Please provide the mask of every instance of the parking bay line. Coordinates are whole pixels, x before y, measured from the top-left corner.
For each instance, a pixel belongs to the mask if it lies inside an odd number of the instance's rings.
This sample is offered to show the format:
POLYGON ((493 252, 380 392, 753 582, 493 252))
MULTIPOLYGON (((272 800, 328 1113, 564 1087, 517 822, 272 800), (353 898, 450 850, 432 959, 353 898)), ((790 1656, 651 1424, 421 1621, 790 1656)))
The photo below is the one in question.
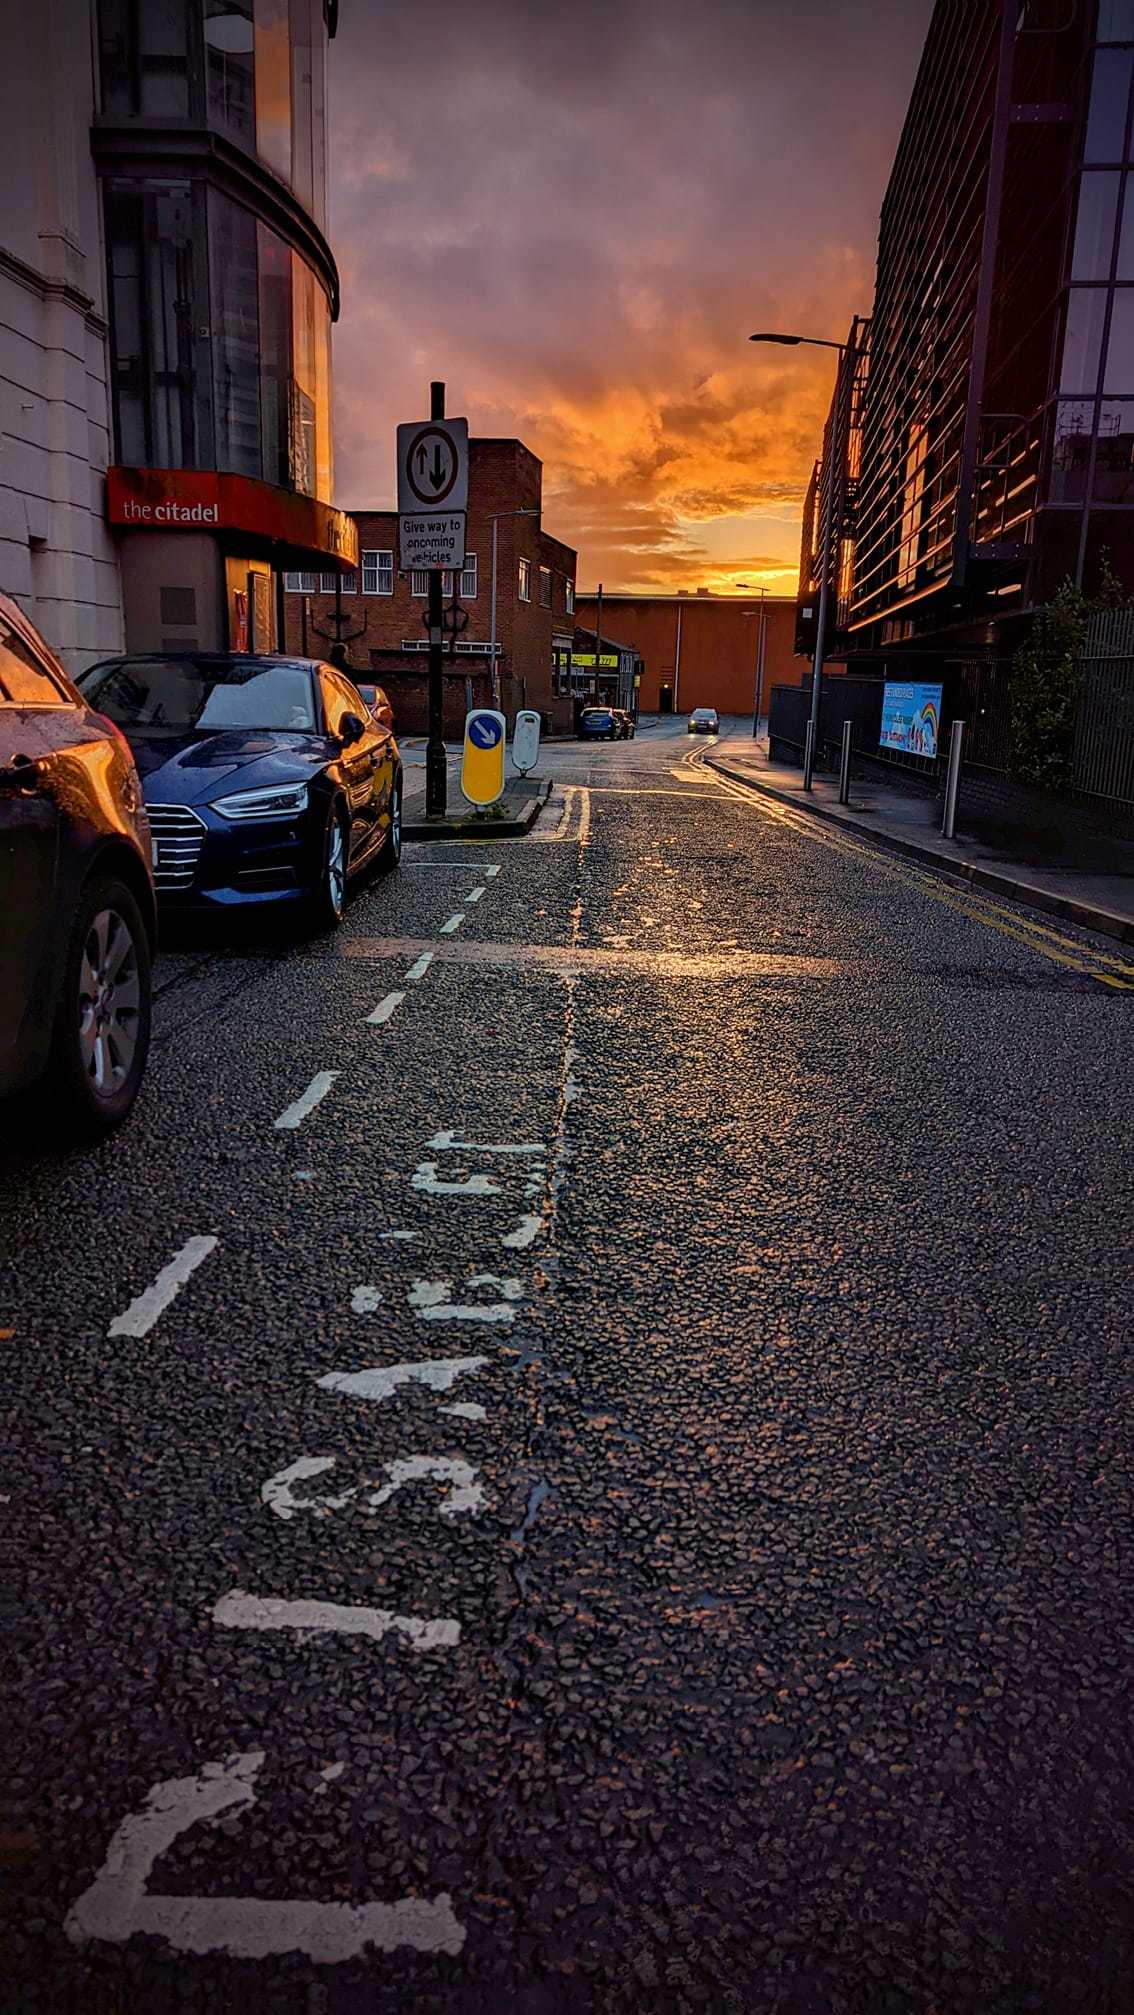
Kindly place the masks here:
POLYGON ((463 911, 451 915, 440 927, 440 934, 453 934, 458 930, 465 919, 463 911))
POLYGON ((418 981, 424 976, 434 958, 434 953, 426 950, 407 971, 404 976, 405 981, 418 981))
POLYGON ((406 997, 404 991, 392 991, 385 996, 365 1019, 369 1025, 381 1025, 389 1021, 406 997))
POLYGON ((336 1070, 317 1072, 301 1096, 282 1112, 273 1123, 275 1130, 297 1130, 306 1118, 330 1091, 340 1073, 336 1070))
POLYGON ((473 888, 463 899, 466 905, 470 905, 479 901, 487 891, 484 885, 473 888))
POLYGON ((187 1282, 193 1272, 216 1247, 219 1241, 214 1234, 191 1237, 169 1263, 160 1271, 152 1285, 133 1301, 123 1314, 113 1319, 108 1330, 108 1337, 125 1336, 139 1338, 146 1335, 187 1282))

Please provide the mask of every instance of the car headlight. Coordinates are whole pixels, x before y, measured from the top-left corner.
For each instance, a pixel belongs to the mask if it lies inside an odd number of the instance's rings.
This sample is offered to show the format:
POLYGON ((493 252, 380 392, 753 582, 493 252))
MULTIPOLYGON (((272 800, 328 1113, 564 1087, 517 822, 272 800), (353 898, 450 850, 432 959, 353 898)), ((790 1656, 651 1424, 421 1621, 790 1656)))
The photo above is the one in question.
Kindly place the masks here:
POLYGON ((308 803, 308 787, 305 783, 258 788, 236 793, 212 802, 211 809, 227 819, 239 821, 264 819, 299 814, 306 810, 308 803))

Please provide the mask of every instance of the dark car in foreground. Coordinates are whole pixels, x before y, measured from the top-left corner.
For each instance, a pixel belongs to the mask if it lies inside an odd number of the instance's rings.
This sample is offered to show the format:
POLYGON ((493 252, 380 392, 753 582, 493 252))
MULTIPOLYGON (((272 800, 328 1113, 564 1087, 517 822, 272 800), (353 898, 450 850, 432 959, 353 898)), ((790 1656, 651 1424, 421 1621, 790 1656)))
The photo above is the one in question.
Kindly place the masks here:
POLYGON ((150 865, 150 839, 136 767, 124 738, 89 706, 26 617, 10 599, 0 596, 0 1096, 36 1087, 36 1095, 70 1131, 97 1131, 123 1120, 138 1093, 149 1049, 155 907, 150 865))
POLYGON ((579 739, 604 739, 613 741, 619 738, 620 730, 613 708, 596 706, 582 709, 577 730, 579 739))
POLYGON ((242 905, 291 913, 300 922, 331 928, 342 918, 348 879, 369 863, 396 869, 401 854, 402 765, 384 695, 371 708, 343 673, 320 661, 279 656, 194 653, 121 656, 95 666, 82 676, 83 692, 126 734, 141 773, 154 844, 155 879, 162 907, 228 912, 242 905))
POLYGON ((719 717, 715 709, 704 707, 692 710, 688 722, 688 734, 700 733, 719 734, 719 717))

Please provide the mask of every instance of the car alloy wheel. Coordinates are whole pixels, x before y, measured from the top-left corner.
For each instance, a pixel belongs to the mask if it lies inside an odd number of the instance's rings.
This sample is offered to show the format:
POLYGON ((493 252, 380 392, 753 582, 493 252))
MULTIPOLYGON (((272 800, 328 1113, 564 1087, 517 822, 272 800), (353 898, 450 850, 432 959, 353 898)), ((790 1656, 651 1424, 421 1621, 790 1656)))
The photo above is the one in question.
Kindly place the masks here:
POLYGON ((400 783, 395 784, 390 815, 390 825, 379 855, 379 868, 385 872, 392 872, 399 867, 402 845, 402 787, 400 783))
POLYGON ((79 974, 79 1045, 82 1067, 96 1097, 105 1100, 119 1091, 129 1078, 133 1068, 139 1029, 140 983, 137 948, 127 922, 116 909, 102 907, 92 919, 85 940, 79 974))
POLYGON ((329 823, 324 871, 324 900, 328 916, 336 921, 342 916, 345 902, 346 870, 346 845, 343 822, 340 816, 334 815, 329 823))

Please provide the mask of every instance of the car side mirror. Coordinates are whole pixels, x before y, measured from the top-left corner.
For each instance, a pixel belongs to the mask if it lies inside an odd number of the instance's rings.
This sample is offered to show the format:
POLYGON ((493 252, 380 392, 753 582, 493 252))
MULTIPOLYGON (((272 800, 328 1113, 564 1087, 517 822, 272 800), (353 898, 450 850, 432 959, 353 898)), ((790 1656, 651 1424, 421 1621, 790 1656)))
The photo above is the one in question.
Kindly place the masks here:
POLYGON ((348 747, 359 741, 366 734, 366 724, 359 716, 353 713, 347 713, 342 718, 340 726, 340 739, 343 746, 348 747))
POLYGON ((382 689, 378 688, 375 695, 375 700, 372 712, 375 722, 382 728, 392 732, 394 725, 393 709, 388 697, 382 689))

